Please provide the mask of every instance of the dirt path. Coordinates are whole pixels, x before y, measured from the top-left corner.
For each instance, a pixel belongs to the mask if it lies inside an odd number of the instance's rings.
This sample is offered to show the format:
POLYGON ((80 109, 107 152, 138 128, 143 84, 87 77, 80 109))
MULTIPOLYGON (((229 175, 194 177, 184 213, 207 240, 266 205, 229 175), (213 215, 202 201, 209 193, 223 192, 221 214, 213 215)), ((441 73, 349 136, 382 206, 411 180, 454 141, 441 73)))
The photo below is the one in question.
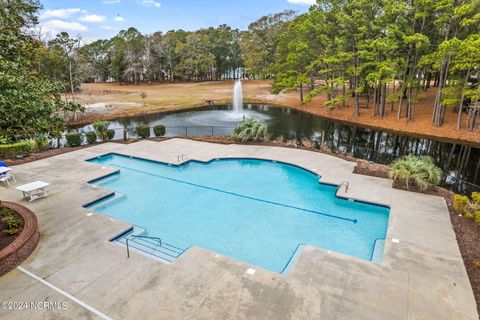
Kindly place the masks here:
MULTIPOLYGON (((85 114, 78 117, 76 124, 88 123, 97 119, 113 119, 121 116, 146 114, 155 112, 176 110, 206 105, 208 100, 213 100, 217 104, 231 104, 233 89, 233 81, 163 84, 119 85, 115 83, 83 84, 79 99, 84 104, 90 105, 85 114), (140 95, 145 92, 145 99, 140 95)), ((456 114, 450 110, 446 111, 445 124, 440 128, 436 128, 431 125, 431 112, 435 91, 434 87, 428 92, 421 95, 416 106, 414 121, 409 123, 404 119, 396 120, 396 105, 392 111, 388 110, 387 116, 383 118, 372 117, 372 109, 362 108, 360 118, 355 118, 353 114, 353 101, 349 101, 346 107, 329 110, 324 106, 324 97, 316 97, 312 102, 302 105, 299 100, 297 91, 275 95, 270 92, 271 81, 247 80, 243 83, 245 101, 251 103, 260 103, 289 106, 327 118, 379 129, 449 141, 460 141, 480 145, 480 131, 471 132, 456 129, 456 114)), ((466 122, 466 115, 464 115, 464 125, 466 122)))

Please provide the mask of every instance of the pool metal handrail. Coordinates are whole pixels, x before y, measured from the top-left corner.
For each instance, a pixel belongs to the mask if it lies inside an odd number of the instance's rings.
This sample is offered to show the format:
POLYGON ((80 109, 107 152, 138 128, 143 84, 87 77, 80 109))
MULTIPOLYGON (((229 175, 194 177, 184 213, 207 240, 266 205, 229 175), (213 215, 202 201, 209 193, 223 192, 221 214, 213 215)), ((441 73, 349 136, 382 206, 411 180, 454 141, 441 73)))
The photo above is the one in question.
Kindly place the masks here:
POLYGON ((177 158, 177 162, 180 162, 180 160, 185 160, 186 159, 186 155, 184 154, 180 154, 182 155, 178 155, 177 158))
POLYGON ((157 240, 159 241, 159 245, 161 248, 162 244, 161 238, 157 237, 146 236, 138 235, 132 235, 125 239, 126 240, 127 258, 131 257, 130 256, 129 249, 129 238, 132 239, 137 238, 144 239, 148 239, 157 240))
POLYGON ((345 185, 345 193, 348 193, 349 186, 349 182, 347 181, 342 181, 337 187, 336 191, 338 192, 342 185, 345 185))

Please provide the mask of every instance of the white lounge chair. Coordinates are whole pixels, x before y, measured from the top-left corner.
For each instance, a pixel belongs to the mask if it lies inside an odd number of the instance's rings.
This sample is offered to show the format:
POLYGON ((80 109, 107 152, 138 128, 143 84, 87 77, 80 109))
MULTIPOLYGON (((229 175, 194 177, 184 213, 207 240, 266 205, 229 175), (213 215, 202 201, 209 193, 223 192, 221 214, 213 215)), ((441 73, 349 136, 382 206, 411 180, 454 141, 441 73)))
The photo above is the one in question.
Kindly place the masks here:
POLYGON ((12 172, 11 168, 7 167, 0 167, 0 182, 5 182, 10 188, 10 180, 13 180, 15 184, 16 182, 16 180, 12 172))

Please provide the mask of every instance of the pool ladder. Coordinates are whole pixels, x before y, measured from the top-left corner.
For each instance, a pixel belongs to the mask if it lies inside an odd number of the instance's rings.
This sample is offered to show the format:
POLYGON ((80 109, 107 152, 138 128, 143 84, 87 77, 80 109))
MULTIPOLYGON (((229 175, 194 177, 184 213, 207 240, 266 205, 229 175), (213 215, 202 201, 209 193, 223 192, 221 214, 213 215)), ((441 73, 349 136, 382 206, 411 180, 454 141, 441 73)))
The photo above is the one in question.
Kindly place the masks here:
POLYGON ((348 193, 349 186, 349 182, 347 181, 342 181, 337 187, 336 189, 337 193, 342 186, 343 185, 345 185, 345 193, 348 193))
POLYGON ((180 154, 182 155, 178 155, 177 158, 177 162, 181 162, 179 161, 184 160, 186 159, 186 155, 184 154, 180 154))

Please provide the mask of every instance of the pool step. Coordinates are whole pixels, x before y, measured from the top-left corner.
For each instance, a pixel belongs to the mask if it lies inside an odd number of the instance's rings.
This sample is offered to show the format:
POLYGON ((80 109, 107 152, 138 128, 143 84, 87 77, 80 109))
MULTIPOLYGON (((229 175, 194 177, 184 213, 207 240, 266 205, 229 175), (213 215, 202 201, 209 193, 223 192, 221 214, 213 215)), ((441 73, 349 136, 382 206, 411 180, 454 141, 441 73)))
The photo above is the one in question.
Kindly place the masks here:
POLYGON ((119 171, 117 171, 117 172, 110 175, 104 178, 103 178, 97 182, 96 181, 96 185, 101 187, 106 185, 107 184, 113 182, 117 180, 121 177, 119 171))
POLYGON ((372 262, 381 263, 383 260, 384 249, 385 243, 385 239, 377 239, 374 244, 373 252, 372 253, 371 260, 372 262))
POLYGON ((116 192, 112 194, 112 195, 101 201, 88 206, 89 209, 93 209, 95 211, 101 212, 104 207, 110 206, 113 204, 117 204, 120 202, 127 200, 127 196, 125 194, 118 192, 116 192))
POLYGON ((144 228, 136 226, 135 225, 131 231, 113 240, 114 241, 121 244, 126 246, 126 240, 128 239, 129 248, 139 251, 144 254, 148 255, 167 263, 171 263, 175 261, 185 250, 164 242, 160 242, 159 240, 152 238, 142 238, 138 236, 148 236, 148 234, 144 228))

